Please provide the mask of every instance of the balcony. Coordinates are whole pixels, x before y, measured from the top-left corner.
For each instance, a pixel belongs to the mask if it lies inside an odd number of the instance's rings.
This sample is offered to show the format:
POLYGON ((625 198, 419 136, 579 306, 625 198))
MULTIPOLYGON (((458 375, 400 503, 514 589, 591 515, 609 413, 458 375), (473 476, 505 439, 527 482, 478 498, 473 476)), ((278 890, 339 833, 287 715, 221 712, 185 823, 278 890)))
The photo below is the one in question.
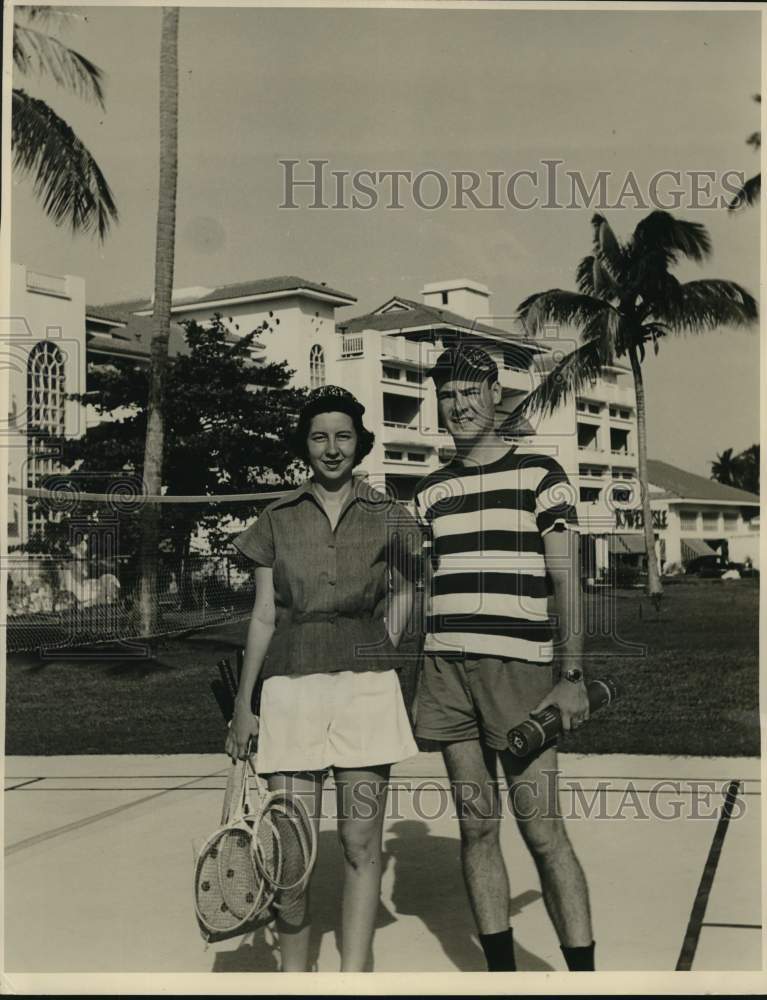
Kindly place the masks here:
POLYGON ((600 383, 598 391, 599 398, 609 404, 615 405, 633 410, 635 410, 636 404, 635 392, 632 386, 606 383, 600 383))
POLYGON ((345 360, 364 356, 364 337, 359 334, 342 334, 341 341, 340 359, 345 360))
POLYGON ((381 358, 390 361, 398 361, 424 369, 430 367, 429 360, 429 352, 434 353, 433 345, 409 341, 405 337, 385 336, 381 340, 381 358))
POLYGON ((417 445, 421 447, 436 447, 439 441, 444 440, 440 435, 439 439, 435 432, 420 427, 416 424, 387 420, 383 420, 383 444, 417 445))

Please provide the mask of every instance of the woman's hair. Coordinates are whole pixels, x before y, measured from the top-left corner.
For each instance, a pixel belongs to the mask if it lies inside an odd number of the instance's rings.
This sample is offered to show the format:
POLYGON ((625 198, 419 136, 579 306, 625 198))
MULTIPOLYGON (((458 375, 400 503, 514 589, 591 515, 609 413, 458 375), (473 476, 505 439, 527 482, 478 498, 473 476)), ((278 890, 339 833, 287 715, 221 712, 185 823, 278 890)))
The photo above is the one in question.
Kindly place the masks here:
POLYGON ((366 408, 349 392, 338 386, 323 386, 311 393, 308 401, 299 414, 298 424, 288 439, 289 448, 300 460, 309 463, 308 438, 312 419, 321 413, 338 412, 345 413, 351 418, 357 437, 357 444, 354 459, 355 466, 359 464, 372 450, 376 436, 363 425, 362 418, 366 408))

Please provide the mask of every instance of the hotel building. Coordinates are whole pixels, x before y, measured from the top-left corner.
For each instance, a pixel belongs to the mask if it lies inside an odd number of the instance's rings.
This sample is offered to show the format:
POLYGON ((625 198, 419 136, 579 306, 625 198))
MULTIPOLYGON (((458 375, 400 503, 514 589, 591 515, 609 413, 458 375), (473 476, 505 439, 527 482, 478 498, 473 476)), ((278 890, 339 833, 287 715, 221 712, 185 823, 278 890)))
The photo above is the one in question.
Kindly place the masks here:
MULTIPOLYGON (((513 322, 494 320, 489 288, 465 279, 426 284, 419 300, 393 295, 370 313, 347 316, 357 299, 351 294, 293 275, 215 287, 198 286, 173 291, 171 354, 186 350, 180 322, 191 319, 205 323, 217 312, 234 338, 269 325, 254 345, 253 362, 288 361, 295 384, 312 388, 331 382, 348 388, 366 405, 366 422, 377 435, 374 449, 359 469, 373 484, 409 504, 417 480, 452 457, 451 439, 440 423, 434 387, 425 374, 445 347, 459 339, 482 347, 495 359, 503 392, 498 433, 524 449, 549 453, 563 465, 575 488, 587 575, 598 580, 613 559, 641 560, 644 551, 637 473, 636 406, 630 369, 615 365, 546 418, 513 426, 512 413, 545 373, 576 342, 562 340, 555 329, 531 339, 513 322)), ((44 450, 45 435, 80 433, 96 416, 65 397, 86 388, 88 370, 96 365, 148 361, 152 301, 145 298, 96 306, 86 305, 84 282, 78 277, 44 275, 14 264, 12 278, 12 326, 8 425, 10 485, 33 486, 57 468, 55 456, 44 450)), ((658 556, 662 563, 686 563, 713 550, 758 563, 758 498, 658 462, 649 463, 658 556)), ((9 545, 23 544, 36 526, 21 497, 11 496, 9 507, 9 545)))

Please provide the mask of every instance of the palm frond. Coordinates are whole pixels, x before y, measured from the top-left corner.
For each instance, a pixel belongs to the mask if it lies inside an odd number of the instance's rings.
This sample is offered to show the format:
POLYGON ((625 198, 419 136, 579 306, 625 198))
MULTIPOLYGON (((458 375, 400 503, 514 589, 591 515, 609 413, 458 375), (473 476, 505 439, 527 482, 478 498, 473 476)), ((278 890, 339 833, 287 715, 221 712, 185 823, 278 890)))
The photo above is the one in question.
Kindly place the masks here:
POLYGON ((617 282, 621 280, 626 260, 625 250, 616 236, 608 221, 601 214, 596 213, 591 218, 593 255, 601 263, 603 270, 617 282))
POLYGON ((746 181, 727 206, 728 211, 732 212, 746 206, 752 206, 759 200, 761 191, 761 172, 746 181))
POLYGON ((67 124, 43 101, 29 96, 22 90, 13 89, 11 137, 14 167, 33 175, 36 196, 41 200, 45 211, 57 224, 69 222, 74 232, 96 231, 103 240, 112 222, 117 221, 118 215, 111 190, 92 155, 67 124))
POLYGON ((542 379, 538 386, 530 393, 517 410, 527 416, 550 414, 560 405, 586 385, 599 377, 603 365, 609 362, 601 354, 601 344, 599 340, 593 340, 579 347, 555 365, 542 379))
POLYGON ((605 302, 592 296, 556 289, 550 290, 530 296, 519 305, 517 315, 530 334, 534 336, 548 323, 583 326, 594 316, 600 312, 611 307, 605 302))
POLYGON ((576 272, 576 279, 579 291, 584 294, 596 297, 608 301, 616 297, 618 290, 617 282, 596 256, 588 256, 581 261, 576 272))
POLYGON ((640 256, 649 253, 661 252, 665 259, 667 266, 677 263, 680 255, 699 262, 711 254, 711 241, 705 226, 699 223, 676 219, 670 212, 655 210, 637 224, 631 242, 632 255, 640 256))
POLYGON ((52 36, 33 28, 15 25, 13 35, 13 61, 18 71, 24 75, 32 71, 44 76, 50 75, 56 83, 86 99, 94 99, 104 108, 104 96, 102 82, 102 71, 89 59, 52 36))
POLYGON ((679 285, 679 295, 676 301, 670 304, 662 319, 669 329, 676 333, 685 332, 700 332, 722 326, 744 326, 754 323, 758 318, 758 308, 755 299, 737 283, 720 279, 704 279, 679 285))

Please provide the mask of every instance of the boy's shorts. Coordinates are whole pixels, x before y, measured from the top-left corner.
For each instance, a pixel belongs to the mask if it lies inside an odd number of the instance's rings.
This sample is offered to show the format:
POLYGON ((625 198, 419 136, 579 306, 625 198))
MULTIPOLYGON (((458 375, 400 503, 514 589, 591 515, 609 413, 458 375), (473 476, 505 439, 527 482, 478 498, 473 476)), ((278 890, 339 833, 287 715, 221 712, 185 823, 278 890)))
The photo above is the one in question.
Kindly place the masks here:
POLYGON ((554 685, 552 664, 538 664, 520 660, 474 657, 445 657, 425 655, 418 689, 415 732, 418 739, 446 743, 480 739, 488 747, 498 750, 507 750, 507 734, 510 729, 527 719, 531 710, 549 693, 554 685))

